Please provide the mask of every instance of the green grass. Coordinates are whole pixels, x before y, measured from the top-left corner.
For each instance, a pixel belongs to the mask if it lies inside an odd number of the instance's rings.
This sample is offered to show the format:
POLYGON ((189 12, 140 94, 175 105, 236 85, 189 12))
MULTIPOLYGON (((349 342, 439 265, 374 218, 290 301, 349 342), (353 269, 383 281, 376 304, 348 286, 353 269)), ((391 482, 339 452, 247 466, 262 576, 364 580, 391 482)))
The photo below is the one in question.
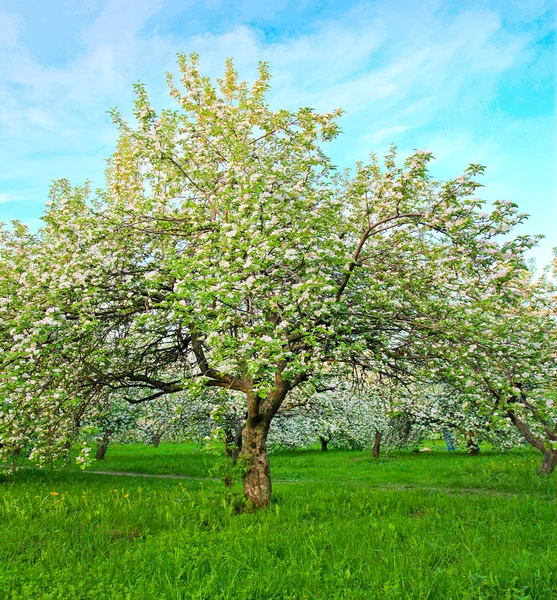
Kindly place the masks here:
MULTIPOLYGON (((485 453, 477 457, 438 451, 430 453, 394 453, 372 462, 368 453, 335 451, 326 454, 314 450, 273 454, 271 461, 275 483, 273 504, 267 512, 233 515, 219 494, 220 484, 210 480, 144 478, 64 471, 22 470, 14 480, 0 485, 0 598, 8 600, 109 599, 335 599, 529 599, 552 600, 557 597, 557 480, 542 480, 534 474, 540 458, 530 450, 503 455, 485 453)), ((206 477, 212 458, 197 452, 193 446, 166 444, 156 449, 137 446, 110 447, 106 460, 95 469, 206 477)))
MULTIPOLYGON (((531 450, 518 450, 510 453, 482 452, 479 456, 471 457, 464 451, 449 453, 441 446, 428 443, 435 451, 427 453, 399 452, 384 453, 379 460, 371 460, 369 452, 331 450, 325 454, 316 449, 271 454, 272 473, 274 481, 329 483, 361 483, 367 486, 379 486, 400 485, 418 487, 467 488, 514 492, 557 492, 557 478, 540 478, 537 474, 542 455, 531 450)), ((94 464, 90 470, 155 474, 172 474, 195 478, 207 477, 214 459, 196 448, 194 444, 161 444, 158 448, 136 445, 127 445, 110 447, 105 460, 94 464)))

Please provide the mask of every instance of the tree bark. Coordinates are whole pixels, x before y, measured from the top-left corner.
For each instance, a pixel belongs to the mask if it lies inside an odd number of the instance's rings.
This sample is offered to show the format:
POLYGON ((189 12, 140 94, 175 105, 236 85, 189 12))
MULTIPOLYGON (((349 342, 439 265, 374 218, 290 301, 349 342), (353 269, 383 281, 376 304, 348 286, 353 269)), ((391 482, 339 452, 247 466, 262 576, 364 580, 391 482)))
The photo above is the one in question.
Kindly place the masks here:
POLYGON ((233 465, 236 465, 239 456, 242 448, 243 438, 243 427, 241 423, 235 428, 234 448, 232 454, 233 461, 233 465))
POLYGON ((321 436, 319 436, 319 437, 321 444, 321 451, 323 452, 327 452, 328 450, 328 442, 329 440, 321 436))
POLYGON ((380 453, 381 442, 382 436, 382 432, 377 431, 375 434, 374 443, 372 449, 372 454, 373 458, 378 458, 380 453))
POLYGON ((468 437, 467 443, 468 453, 473 456, 479 455, 480 450, 479 446, 476 442, 472 437, 468 437))
POLYGON ((159 435, 155 435, 153 438, 153 447, 156 448, 159 446, 161 440, 161 436, 159 435))
POLYGON ((557 450, 547 449, 543 440, 535 437, 525 422, 520 419, 513 410, 508 410, 507 415, 513 423, 523 435, 530 444, 543 453, 543 460, 538 472, 539 474, 548 476, 552 474, 557 464, 557 450))
POLYGON ((250 389, 246 389, 247 410, 247 417, 242 434, 242 449, 240 455, 245 469, 243 476, 243 489, 246 500, 253 510, 269 507, 272 490, 270 474, 270 468, 266 444, 267 437, 272 419, 280 407, 287 394, 297 383, 285 381, 280 371, 275 374, 275 387, 263 397, 250 389))
POLYGON ((552 474, 557 464, 557 450, 546 450, 543 455, 543 460, 539 470, 539 474, 548 476, 552 474))
POLYGON ((242 447, 242 439, 243 425, 240 423, 229 423, 225 429, 225 438, 226 444, 225 451, 228 457, 232 457, 232 464, 235 465, 236 463, 242 447))
POLYGON ((95 456, 95 459, 100 461, 104 460, 107 449, 110 441, 109 437, 105 436, 104 436, 101 443, 99 444, 98 444, 95 456))
POLYGON ((246 459, 247 469, 243 476, 243 487, 245 498, 253 509, 267 508, 270 502, 272 491, 269 460, 266 445, 266 440, 270 425, 270 419, 248 417, 243 430, 241 455, 246 459))

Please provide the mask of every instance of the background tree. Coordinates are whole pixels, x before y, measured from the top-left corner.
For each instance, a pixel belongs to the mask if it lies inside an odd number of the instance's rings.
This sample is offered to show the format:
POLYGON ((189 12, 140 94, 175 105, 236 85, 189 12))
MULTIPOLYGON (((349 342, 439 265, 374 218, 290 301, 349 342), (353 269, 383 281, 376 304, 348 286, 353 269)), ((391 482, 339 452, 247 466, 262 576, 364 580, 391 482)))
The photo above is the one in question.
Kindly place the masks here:
POLYGON ((116 397, 113 395, 89 407, 89 411, 84 416, 84 421, 89 424, 93 431, 93 438, 97 445, 96 451, 94 456, 95 460, 104 460, 109 445, 114 438, 119 439, 125 438, 127 434, 137 426, 138 411, 133 408, 125 399, 116 397))
POLYGON ((551 474, 557 463, 557 414, 555 405, 557 385, 557 296, 554 281, 545 276, 534 279, 531 273, 525 269, 521 278, 505 278, 500 283, 503 301, 495 303, 490 298, 484 299, 483 308, 470 313, 477 343, 465 349, 452 348, 460 357, 448 361, 450 368, 445 369, 445 375, 457 391, 463 402, 482 407, 485 414, 497 424, 507 419, 514 425, 527 442, 542 453, 543 457, 540 473, 551 474))
POLYGON ((471 396, 466 389, 455 388, 441 383, 431 382, 414 384, 407 390, 401 390, 395 405, 406 414, 416 426, 431 435, 449 433, 466 445, 470 454, 478 454, 480 442, 484 442, 501 449, 507 449, 521 445, 521 439, 507 420, 494 418, 492 406, 482 397, 471 396))

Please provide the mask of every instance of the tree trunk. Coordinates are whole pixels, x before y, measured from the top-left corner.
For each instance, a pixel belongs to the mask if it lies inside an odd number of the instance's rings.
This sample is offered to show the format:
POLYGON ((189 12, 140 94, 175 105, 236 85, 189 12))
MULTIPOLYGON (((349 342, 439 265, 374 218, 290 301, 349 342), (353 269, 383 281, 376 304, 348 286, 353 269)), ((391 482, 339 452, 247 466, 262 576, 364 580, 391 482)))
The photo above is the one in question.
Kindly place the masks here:
POLYGON ((270 468, 266 445, 266 440, 270 425, 270 420, 250 417, 246 422, 243 430, 241 455, 246 461, 246 470, 243 476, 243 487, 245 497, 253 509, 267 508, 270 502, 272 489, 270 474, 270 468))
POLYGON ((233 461, 233 465, 236 465, 239 456, 242 448, 243 439, 243 427, 240 423, 235 429, 234 448, 232 454, 233 461))
POLYGON ((467 443, 468 453, 473 456, 479 455, 480 450, 479 446, 476 442, 472 437, 468 437, 467 443))
MULTIPOLYGON (((243 428, 241 423, 239 424, 229 424, 229 426, 225 428, 225 453, 231 460, 231 466, 232 468, 236 466, 242 447, 242 434, 243 428)), ((224 479, 224 482, 227 487, 231 488, 234 480, 232 471, 231 469, 224 479)))
POLYGON ((267 437, 272 419, 280 407, 290 389, 294 387, 291 382, 284 381, 281 372, 276 372, 275 377, 275 387, 263 397, 250 390, 246 391, 247 409, 247 417, 242 434, 242 447, 240 455, 244 469, 243 480, 243 489, 246 500, 253 510, 269 507, 272 491, 270 473, 270 468, 266 445, 267 437))
POLYGON ((95 459, 100 461, 104 460, 107 449, 110 441, 109 437, 105 436, 104 436, 101 443, 99 444, 98 444, 95 456, 95 459))
POLYGON ((153 447, 156 448, 159 446, 161 439, 162 436, 158 435, 155 435, 153 438, 153 447))
POLYGON ((321 444, 321 451, 323 452, 327 452, 328 450, 328 442, 329 440, 321 436, 319 436, 319 437, 321 444))
POLYGON ((235 465, 236 463, 242 447, 242 437, 243 427, 241 423, 229 423, 225 429, 225 451, 227 456, 232 457, 232 464, 235 465))
POLYGON ((552 474, 557 464, 557 450, 546 450, 543 456, 543 460, 539 472, 540 475, 546 475, 548 476, 552 474))
POLYGON ((374 442, 372 450, 372 454, 373 458, 378 458, 380 453, 380 449, 382 436, 382 432, 377 431, 375 434, 374 442))
POLYGON ((523 435, 529 443, 539 450, 543 455, 543 460, 538 472, 539 474, 548 476, 552 474, 557 464, 557 450, 547 449, 545 446, 544 441, 534 436, 527 424, 518 417, 514 411, 508 410, 507 415, 513 423, 523 435))

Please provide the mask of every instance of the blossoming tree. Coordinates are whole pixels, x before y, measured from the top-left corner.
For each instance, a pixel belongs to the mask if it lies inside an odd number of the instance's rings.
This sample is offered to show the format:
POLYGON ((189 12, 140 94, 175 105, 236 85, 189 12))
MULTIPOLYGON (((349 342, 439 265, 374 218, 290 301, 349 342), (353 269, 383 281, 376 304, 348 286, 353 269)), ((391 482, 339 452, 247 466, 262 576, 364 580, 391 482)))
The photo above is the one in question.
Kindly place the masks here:
POLYGON ((27 445, 35 461, 66 450, 77 437, 84 407, 114 393, 140 395, 145 402, 173 393, 213 386, 243 394, 247 416, 243 432, 242 454, 248 466, 243 477, 244 495, 255 508, 268 506, 272 493, 266 441, 271 421, 292 389, 337 365, 358 366, 397 380, 410 377, 437 348, 452 343, 451 315, 475 303, 478 292, 490 293, 494 303, 498 298, 498 281, 523 268, 522 254, 531 241, 521 237, 499 244, 494 240, 524 218, 511 203, 496 202, 488 215, 474 195, 483 167, 471 164, 461 177, 440 184, 428 173, 429 152, 417 151, 399 165, 393 149, 381 166, 374 157, 346 172, 337 171, 322 146, 338 134, 340 110, 320 115, 309 108, 272 110, 266 100, 270 76, 264 63, 253 86, 239 80, 229 60, 224 78, 215 84, 200 74, 197 56, 179 56, 181 89, 169 77, 169 90, 178 107, 156 114, 142 85, 136 85, 134 126, 113 111, 121 136, 108 164, 105 187, 93 193, 88 185, 73 187, 65 179, 54 184, 43 228, 34 236, 19 225, 2 233, 0 272, 2 368, 0 379, 2 453, 9 454, 16 444, 27 445))
POLYGON ((510 421, 529 444, 542 453, 543 457, 540 474, 551 474, 557 464, 557 340, 557 295, 554 280, 546 274, 535 279, 529 271, 523 271, 521 277, 506 278, 500 282, 499 294, 502 300, 496 303, 490 295, 483 296, 475 309, 468 313, 466 323, 454 321, 453 329, 463 331, 463 326, 474 329, 476 342, 465 347, 456 343, 444 357, 440 371, 459 395, 461 403, 472 404, 482 409, 492 422, 510 421))

